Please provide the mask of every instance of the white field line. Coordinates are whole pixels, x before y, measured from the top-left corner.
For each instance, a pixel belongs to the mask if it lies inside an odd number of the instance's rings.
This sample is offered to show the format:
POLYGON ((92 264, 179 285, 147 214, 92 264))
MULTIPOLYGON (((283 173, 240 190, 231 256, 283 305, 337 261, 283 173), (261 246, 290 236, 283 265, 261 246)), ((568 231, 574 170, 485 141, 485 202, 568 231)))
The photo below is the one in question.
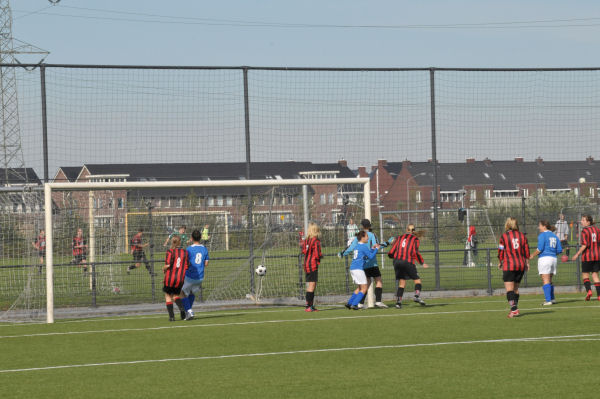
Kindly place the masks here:
POLYGON ((593 337, 598 337, 600 334, 588 334, 584 335, 554 336, 499 339, 442 342, 372 346, 350 347, 299 350, 293 351, 269 352, 238 354, 175 358, 140 360, 96 363, 91 363, 51 366, 29 368, 13 369, 1 369, 0 373, 10 373, 77 368, 139 364, 152 363, 162 363, 180 361, 194 361, 220 359, 275 356, 301 354, 336 352, 370 350, 411 348, 476 344, 501 343, 526 342, 568 342, 567 339, 573 339, 593 337))
MULTIPOLYGON (((238 322, 202 324, 184 324, 154 327, 131 328, 77 331, 58 332, 38 333, 0 336, 0 339, 22 338, 70 335, 95 334, 127 332, 153 331, 162 330, 169 330, 181 328, 202 328, 232 326, 257 325, 268 324, 295 323, 315 321, 350 320, 359 319, 407 317, 435 315, 449 315, 479 313, 502 312, 506 312, 506 309, 489 309, 485 310, 473 310, 434 312, 396 313, 390 313, 367 315, 344 316, 328 317, 316 317, 296 319, 286 319, 238 322)), ((600 309, 600 306, 595 306, 575 306, 560 308, 557 307, 553 309, 565 310, 589 308, 600 309)), ((551 309, 540 307, 536 308, 520 309, 524 311, 535 310, 549 310, 551 309)))
MULTIPOLYGON (((165 317, 165 313, 161 312, 153 312, 152 315, 144 316, 116 316, 96 317, 73 320, 58 320, 56 324, 80 323, 89 322, 117 321, 124 320, 133 320, 156 319, 165 317)), ((254 314, 271 313, 297 312, 302 306, 285 306, 286 310, 263 310, 259 309, 246 311, 216 312, 210 311, 203 311, 202 308, 198 309, 197 314, 217 315, 221 316, 254 314)), ((483 300, 481 301, 467 301, 435 302, 435 305, 446 305, 479 304, 484 304, 506 303, 506 300, 483 300)), ((7 322, 5 323, 0 323, 0 328, 5 327, 12 327, 36 325, 48 323, 44 322, 7 322)), ((322 309, 335 309, 342 308, 344 305, 324 304, 322 309)), ((519 303, 528 302, 539 302, 539 299, 521 299, 519 303)), ((432 298, 435 300, 444 298, 432 298)))

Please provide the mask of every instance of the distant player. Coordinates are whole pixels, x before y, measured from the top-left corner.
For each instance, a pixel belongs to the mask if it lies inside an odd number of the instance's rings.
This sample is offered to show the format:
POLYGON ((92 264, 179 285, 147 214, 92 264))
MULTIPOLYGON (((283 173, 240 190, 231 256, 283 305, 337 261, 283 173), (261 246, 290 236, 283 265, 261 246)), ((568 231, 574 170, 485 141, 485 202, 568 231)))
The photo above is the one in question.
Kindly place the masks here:
POLYGON ((581 254, 581 267, 584 286, 587 292, 585 300, 589 301, 593 294, 590 281, 590 274, 591 272, 599 302, 600 300, 600 280, 599 276, 600 268, 600 246, 598 240, 600 236, 600 229, 595 226, 591 215, 583 215, 580 222, 583 227, 581 234, 581 246, 572 259, 574 262, 581 254))
POLYGON ((347 227, 346 234, 347 242, 347 246, 350 246, 353 240, 355 239, 356 235, 359 231, 359 230, 358 226, 354 223, 353 219, 350 219, 348 224, 347 227))
POLYGON ((569 226, 565 218, 564 214, 559 214, 559 220, 555 224, 556 228, 555 233, 558 237, 560 241, 561 245, 565 250, 565 253, 569 258, 570 252, 568 245, 569 226))
POLYGON ((323 256, 321 248, 320 235, 319 227, 314 223, 310 223, 307 231, 306 238, 300 242, 301 248, 304 255, 303 266, 305 273, 307 286, 306 293, 306 301, 305 312, 313 312, 318 310, 314 306, 314 294, 317 282, 318 282, 318 267, 323 256))
POLYGON ((511 217, 506 219, 505 228, 505 233, 501 236, 498 249, 498 257, 500 261, 499 267, 503 272, 503 280, 506 291, 506 295, 510 308, 509 319, 521 315, 518 309, 519 295, 519 285, 526 271, 529 271, 529 261, 530 253, 527 239, 524 234, 519 231, 518 223, 515 218, 511 217))
POLYGON ((77 265, 82 267, 84 272, 87 272, 87 262, 86 258, 87 250, 87 242, 83 236, 83 230, 80 228, 78 228, 76 236, 72 239, 72 253, 74 257, 74 263, 77 265))
POLYGON ((143 249, 149 245, 149 243, 143 243, 143 229, 139 227, 138 233, 133 236, 130 242, 131 246, 131 250, 133 258, 134 263, 128 267, 127 273, 129 274, 131 270, 133 270, 140 267, 142 262, 144 263, 147 270, 151 272, 150 264, 146 257, 145 253, 143 249))
POLYGON ((377 244, 372 248, 368 245, 369 239, 367 231, 362 231, 357 234, 357 240, 358 242, 353 250, 353 259, 350 266, 350 271, 353 281, 357 286, 357 287, 353 294, 349 299, 345 306, 349 309, 357 310, 360 309, 358 305, 365 296, 368 288, 367 277, 364 271, 364 267, 368 261, 376 257, 379 248, 379 244, 377 244))
POLYGON ((180 237, 181 243, 182 246, 186 246, 190 243, 189 237, 186 233, 186 229, 187 229, 185 225, 183 225, 179 227, 178 232, 175 232, 169 235, 165 241, 163 245, 163 247, 167 247, 169 242, 173 237, 178 236, 180 237))
POLYGON ((538 229, 540 233, 538 236, 538 243, 536 251, 530 256, 530 260, 539 254, 538 263, 538 270, 543 282, 543 288, 545 299, 543 306, 549 306, 555 303, 554 287, 552 283, 553 276, 557 271, 557 257, 562 251, 561 243, 558 236, 552 232, 556 229, 547 221, 543 220, 538 222, 538 229))
POLYGON ((205 224, 203 230, 202 228, 201 237, 201 243, 206 246, 207 245, 210 239, 209 230, 210 225, 209 224, 205 224))
POLYGON ((388 240, 388 243, 393 243, 387 257, 394 259, 393 263, 398 286, 396 294, 397 300, 395 307, 401 310, 403 296, 407 279, 414 280, 415 288, 413 301, 423 306, 427 305, 420 297, 422 289, 422 281, 417 271, 415 261, 419 262, 424 268, 429 268, 419 251, 420 242, 419 239, 420 233, 416 232, 414 224, 409 224, 405 233, 395 238, 388 240))
POLYGON ((45 231, 44 229, 40 229, 39 234, 35 242, 33 242, 33 246, 38 252, 40 266, 39 264, 39 274, 40 272, 41 274, 43 265, 44 265, 46 249, 46 244, 45 231))
MULTIPOLYGON (((383 285, 382 283, 381 272, 378 266, 377 259, 376 257, 372 257, 364 264, 364 272, 367 278, 368 286, 370 286, 372 277, 375 281, 375 307, 380 308, 388 308, 382 301, 383 285)), ((363 219, 361 222, 361 227, 368 237, 368 247, 372 248, 379 244, 377 237, 371 231, 371 223, 369 219, 363 219)), ((358 240, 356 236, 346 249, 341 254, 341 256, 345 256, 352 254, 358 244, 358 240)), ((364 302, 364 296, 358 306, 362 309, 364 302)))
POLYGON ((171 241, 171 248, 167 250, 165 260, 165 265, 163 266, 164 278, 163 292, 165 293, 165 297, 166 305, 169 316, 169 321, 175 321, 173 303, 175 301, 180 311, 181 320, 185 319, 186 315, 180 298, 179 298, 184 281, 185 275, 189 265, 188 253, 186 249, 182 248, 180 238, 176 235, 171 241))
POLYGON ((205 269, 208 265, 209 259, 208 251, 205 246, 200 243, 202 237, 200 231, 196 229, 192 233, 192 245, 187 248, 190 265, 186 273, 182 292, 185 296, 182 300, 186 313, 185 320, 191 320, 195 317, 192 308, 196 293, 201 290, 205 269))

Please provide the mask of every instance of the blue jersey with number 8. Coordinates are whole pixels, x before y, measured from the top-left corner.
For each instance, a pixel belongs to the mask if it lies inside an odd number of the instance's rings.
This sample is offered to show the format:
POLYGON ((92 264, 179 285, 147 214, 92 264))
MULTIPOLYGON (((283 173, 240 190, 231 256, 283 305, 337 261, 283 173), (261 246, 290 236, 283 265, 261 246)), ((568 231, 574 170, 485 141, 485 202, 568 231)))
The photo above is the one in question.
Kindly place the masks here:
POLYGON ((203 280, 204 276, 205 262, 209 260, 209 256, 207 248, 203 245, 197 244, 193 244, 187 248, 188 255, 189 261, 190 266, 186 272, 186 277, 194 280, 203 280))

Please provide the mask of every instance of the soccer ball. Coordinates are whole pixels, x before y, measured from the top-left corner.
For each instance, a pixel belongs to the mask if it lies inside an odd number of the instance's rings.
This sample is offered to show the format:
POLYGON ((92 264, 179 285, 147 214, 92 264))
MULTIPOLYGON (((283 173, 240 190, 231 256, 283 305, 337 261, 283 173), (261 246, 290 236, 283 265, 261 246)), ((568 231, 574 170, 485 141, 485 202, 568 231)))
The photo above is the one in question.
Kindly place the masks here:
POLYGON ((567 255, 564 255, 561 257, 561 261, 564 263, 568 262, 568 260, 569 260, 567 255))
POLYGON ((119 294, 121 290, 120 289, 120 288, 116 286, 114 287, 113 288, 113 294, 119 294))
POLYGON ((266 275, 266 271, 267 271, 266 267, 263 265, 258 265, 255 270, 255 272, 258 276, 262 276, 266 275))

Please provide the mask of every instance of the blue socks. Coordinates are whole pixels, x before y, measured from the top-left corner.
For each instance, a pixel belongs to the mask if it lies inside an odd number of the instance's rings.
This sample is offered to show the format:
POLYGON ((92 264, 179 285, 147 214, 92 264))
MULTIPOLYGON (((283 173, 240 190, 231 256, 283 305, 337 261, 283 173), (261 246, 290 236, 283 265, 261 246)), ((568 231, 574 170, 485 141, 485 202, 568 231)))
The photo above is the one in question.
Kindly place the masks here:
POLYGON ((352 303, 350 304, 353 306, 357 306, 365 295, 361 292, 357 293, 359 294, 355 294, 355 297, 352 303))
POLYGON ((190 295, 181 299, 183 305, 186 312, 189 310, 191 310, 193 303, 195 299, 195 295, 194 294, 190 294, 190 295))
POLYGON ((550 284, 544 284, 543 287, 544 294, 546 302, 551 302, 553 296, 552 295, 552 285, 550 284))
POLYGON ((355 298, 356 298, 357 294, 355 293, 354 292, 350 298, 347 303, 349 304, 347 305, 352 305, 355 298))

